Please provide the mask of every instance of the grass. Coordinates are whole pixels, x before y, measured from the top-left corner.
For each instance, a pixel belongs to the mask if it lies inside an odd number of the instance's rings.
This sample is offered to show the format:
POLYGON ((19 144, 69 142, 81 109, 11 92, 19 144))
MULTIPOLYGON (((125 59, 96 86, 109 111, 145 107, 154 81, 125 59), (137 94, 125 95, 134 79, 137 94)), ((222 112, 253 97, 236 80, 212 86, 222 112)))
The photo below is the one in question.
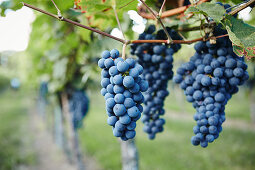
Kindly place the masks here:
POLYGON ((28 104, 28 97, 27 93, 22 92, 18 91, 13 91, 7 88, 7 90, 1 93, 0 100, 1 105, 0 116, 0 149, 1 147, 0 156, 0 169, 6 170, 13 169, 17 168, 17 166, 22 165, 33 164, 34 160, 34 153, 28 148, 31 143, 31 137, 26 132, 27 125, 28 119, 27 112, 28 112, 27 108, 28 104))
MULTIPOLYGON (((246 131, 235 128, 224 127, 222 132, 217 140, 211 144, 206 149, 192 146, 190 142, 190 138, 193 134, 192 129, 196 122, 185 120, 174 120, 168 117, 163 134, 159 134, 155 141, 149 141, 146 135, 142 131, 142 123, 138 120, 137 135, 136 139, 140 160, 140 169, 145 170, 164 170, 175 169, 179 170, 186 169, 197 170, 204 169, 208 170, 219 169, 226 170, 231 169, 235 170, 248 169, 255 169, 255 164, 254 160, 255 152, 254 142, 255 138, 255 131, 246 131)), ((94 92, 91 96, 91 107, 89 113, 85 119, 85 127, 80 130, 80 136, 82 147, 92 156, 96 158, 102 167, 107 170, 117 170, 121 169, 120 145, 117 139, 113 137, 111 127, 106 124, 107 114, 106 116, 104 105, 104 100, 98 93, 94 92)), ((243 96, 236 95, 226 108, 230 118, 239 118, 245 121, 249 116, 247 109, 248 107, 245 103, 247 99, 243 100, 239 99, 243 96)), ((178 101, 168 99, 166 104, 168 112, 172 107, 174 111, 179 111, 182 109, 176 106, 183 106, 178 104, 178 101)), ((194 114, 194 110, 190 107, 190 111, 194 114)), ((189 112, 189 105, 183 104, 183 105, 187 106, 189 112)))
MULTIPOLYGON (((217 140, 206 149, 192 146, 190 142, 190 138, 193 134, 192 129, 196 122, 185 120, 176 120, 168 117, 164 132, 158 135, 155 141, 148 140, 146 134, 142 132, 142 123, 138 121, 136 142, 139 151, 140 165, 140 170, 167 170, 171 169, 183 170, 187 169, 196 170, 211 170, 216 169, 227 170, 231 169, 236 170, 243 169, 250 170, 255 169, 255 164, 254 160, 255 154, 255 149, 254 145, 255 137, 255 131, 244 130, 235 128, 225 127, 217 140)), ((0 101, 1 105, 0 118, 0 169, 13 169, 22 164, 33 164, 34 160, 34 153, 26 151, 30 138, 26 131, 28 119, 27 110, 31 105, 30 99, 31 95, 27 94, 27 91, 11 91, 9 88, 6 92, 1 93, 0 101)), ((121 158, 119 141, 113 137, 111 127, 106 124, 107 116, 105 112, 104 99, 97 90, 90 95, 91 101, 90 110, 84 122, 84 127, 80 131, 80 139, 82 148, 99 162, 100 166, 107 170, 117 170, 121 169, 121 158)), ((226 112, 227 118, 235 119, 249 122, 250 118, 249 107, 249 101, 242 90, 230 100, 226 108, 226 112)), ((195 111, 192 107, 191 104, 185 101, 185 97, 179 89, 170 88, 171 94, 165 102, 165 107, 168 112, 185 112, 193 115, 195 111)))

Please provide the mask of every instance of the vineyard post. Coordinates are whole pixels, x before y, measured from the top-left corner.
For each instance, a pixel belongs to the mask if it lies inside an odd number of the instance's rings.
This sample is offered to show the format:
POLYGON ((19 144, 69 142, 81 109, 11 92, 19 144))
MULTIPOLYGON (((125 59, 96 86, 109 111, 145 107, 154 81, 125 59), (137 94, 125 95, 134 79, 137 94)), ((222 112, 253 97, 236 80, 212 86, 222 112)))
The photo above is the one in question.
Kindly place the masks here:
POLYGON ((56 135, 57 135, 61 136, 62 146, 63 144, 63 149, 66 155, 69 162, 69 163, 73 163, 73 157, 71 151, 70 145, 68 141, 68 134, 66 130, 65 129, 65 124, 66 120, 63 109, 61 109, 62 103, 61 96, 58 92, 57 94, 57 98, 56 102, 53 103, 55 115, 54 116, 54 123, 56 131, 55 130, 56 135), (61 130, 58 130, 59 129, 61 130))
POLYGON ((139 161, 138 152, 137 148, 135 144, 135 140, 133 139, 129 139, 131 140, 123 141, 122 140, 120 141, 121 145, 122 161, 122 170, 138 170, 139 168, 139 161))
POLYGON ((59 105, 55 105, 54 110, 54 129, 55 129, 54 131, 56 144, 62 149, 62 148, 64 149, 65 148, 64 143, 63 127, 62 120, 62 116, 61 109, 59 105))
POLYGON ((81 150, 79 146, 79 142, 78 135, 77 131, 75 131, 72 125, 72 119, 71 114, 69 110, 69 104, 67 95, 64 91, 61 95, 61 99, 62 103, 63 113, 66 120, 66 123, 68 135, 68 141, 71 141, 70 145, 69 143, 70 149, 71 147, 73 151, 71 155, 73 156, 74 163, 76 163, 78 170, 82 170, 86 169, 83 167, 85 167, 82 159, 81 150))
POLYGON ((248 94, 249 94, 250 102, 250 113, 251 119, 253 124, 255 124, 255 93, 254 95, 255 91, 254 93, 254 88, 251 88, 248 94))

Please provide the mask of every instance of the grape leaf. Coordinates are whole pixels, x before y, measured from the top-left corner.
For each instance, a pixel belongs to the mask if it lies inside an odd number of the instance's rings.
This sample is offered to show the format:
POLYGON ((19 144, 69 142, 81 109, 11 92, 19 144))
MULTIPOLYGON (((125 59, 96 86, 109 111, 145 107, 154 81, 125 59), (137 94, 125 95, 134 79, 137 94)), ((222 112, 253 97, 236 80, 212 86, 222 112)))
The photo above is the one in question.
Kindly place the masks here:
POLYGON ((255 57, 255 27, 253 27, 245 23, 241 20, 235 18, 231 16, 227 16, 226 18, 226 22, 225 22, 228 33, 230 39, 234 45, 233 48, 235 53, 239 56, 243 55, 249 59, 253 57, 255 57))
POLYGON ((233 49, 234 53, 240 57, 242 57, 244 54, 244 48, 236 45, 233 45, 233 49))
POLYGON ((233 44, 233 49, 234 53, 236 53, 239 57, 243 57, 244 56, 249 60, 255 56, 255 47, 249 47, 245 48, 240 46, 234 45, 233 44))
POLYGON ((199 13, 207 16, 212 18, 216 23, 218 23, 223 19, 224 15, 226 12, 223 6, 222 6, 218 4, 206 2, 201 4, 200 4, 196 6, 189 7, 186 11, 185 13, 187 14, 188 13, 199 13))
POLYGON ((134 9, 137 7, 138 1, 130 0, 126 1, 128 0, 75 0, 75 5, 77 5, 79 9, 80 9, 85 12, 99 12, 106 11, 110 9, 115 5, 116 7, 116 9, 123 9, 127 11, 130 10, 134 9))
POLYGON ((233 41, 231 41, 235 44, 237 44, 241 42, 245 47, 254 47, 255 45, 255 27, 252 26, 245 23, 241 20, 235 18, 231 16, 227 16, 226 19, 227 17, 228 22, 226 22, 226 25, 229 27, 228 32, 231 30, 230 36, 231 38, 235 36, 233 36, 233 33, 238 40, 239 38, 239 42, 233 41))
MULTIPOLYGON (((127 11, 132 10, 137 8, 138 1, 136 0, 135 1, 131 0, 104 0, 75 0, 75 4, 79 5, 79 8, 84 12, 86 16, 89 20, 90 26, 95 27, 96 27, 103 30, 108 28, 117 26, 117 24, 113 9, 113 6, 115 6, 118 17, 121 23, 123 20, 123 13, 127 11)), ((80 18, 80 20, 84 20, 82 19, 80 18)))

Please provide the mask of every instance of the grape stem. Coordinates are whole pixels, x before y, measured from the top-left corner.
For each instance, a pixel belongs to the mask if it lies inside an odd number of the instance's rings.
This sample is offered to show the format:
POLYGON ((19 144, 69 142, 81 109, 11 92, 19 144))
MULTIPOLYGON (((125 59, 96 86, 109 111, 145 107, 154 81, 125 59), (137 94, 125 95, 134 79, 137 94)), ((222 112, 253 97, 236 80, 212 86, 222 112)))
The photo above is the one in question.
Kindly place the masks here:
POLYGON ((125 54, 126 50, 127 43, 125 43, 123 44, 122 53, 122 57, 125 61, 126 59, 126 52, 125 54))
MULTIPOLYGON (((168 40, 167 39, 168 43, 167 41, 168 44, 173 42, 172 38, 171 37, 165 27, 161 19, 160 15, 155 13, 143 0, 140 0, 140 2, 142 2, 145 7, 149 10, 154 17, 154 18, 158 20, 158 21, 161 25, 164 31, 167 36, 168 40)), ((164 4, 165 0, 162 5, 163 8, 164 4)))

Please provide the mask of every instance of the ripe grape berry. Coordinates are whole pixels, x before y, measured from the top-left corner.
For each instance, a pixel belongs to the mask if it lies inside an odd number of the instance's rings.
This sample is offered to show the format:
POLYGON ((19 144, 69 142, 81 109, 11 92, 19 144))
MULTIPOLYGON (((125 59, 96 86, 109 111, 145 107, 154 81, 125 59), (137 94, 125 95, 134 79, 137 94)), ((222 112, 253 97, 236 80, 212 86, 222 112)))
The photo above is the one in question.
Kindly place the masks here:
MULTIPOLYGON (((165 124, 165 120, 159 116, 164 115, 165 111, 163 107, 165 98, 169 95, 167 88, 168 81, 173 78, 173 70, 172 72, 173 64, 173 54, 181 48, 180 44, 173 44, 169 46, 165 44, 153 43, 145 43, 141 44, 132 44, 131 49, 131 54, 135 54, 138 58, 138 62, 143 66, 144 70, 141 76, 149 82, 149 88, 144 94, 144 113, 142 119, 144 126, 143 130, 148 134, 149 139, 154 139, 156 134, 163 131, 163 125, 165 124)), ((140 40, 144 39, 148 40, 153 39, 166 39, 166 36, 163 30, 158 31, 156 34, 152 34, 155 32, 155 26, 151 25, 144 33, 140 34, 139 38, 140 40)), ((167 27, 167 30, 172 38, 176 40, 181 39, 175 31, 167 27)))
MULTIPOLYGON (((201 147, 205 147, 219 137, 219 134, 222 130, 222 124, 225 120, 225 106, 232 96, 234 94, 238 92, 238 86, 243 84, 249 77, 247 70, 246 72, 247 66, 244 61, 244 58, 238 57, 233 51, 232 44, 228 37, 224 37, 217 39, 216 44, 210 44, 210 42, 199 42, 194 46, 196 53, 191 57, 189 62, 182 64, 177 70, 177 75, 173 77, 174 82, 180 84, 180 86, 184 91, 187 101, 192 103, 196 111, 194 119, 198 124, 192 129, 195 135, 191 139, 191 143, 194 145, 201 145, 201 147)), ((226 34, 226 31, 221 29, 219 25, 214 31, 215 36, 226 34)))
POLYGON ((71 98, 69 100, 69 109, 72 115, 72 120, 73 128, 76 129, 80 128, 82 126, 82 122, 88 111, 89 105, 89 99, 84 91, 80 90, 76 90, 71 94, 71 98))
POLYGON ((119 50, 114 49, 110 51, 105 51, 102 53, 102 57, 98 62, 98 67, 102 68, 101 75, 101 87, 102 85, 101 93, 104 97, 106 101, 106 110, 108 117, 107 122, 111 127, 112 125, 113 135, 120 138, 125 141, 134 138, 136 134, 135 130, 136 126, 136 121, 140 119, 143 108, 141 105, 144 101, 144 97, 141 92, 145 92, 148 88, 148 84, 147 81, 143 80, 140 75, 141 75, 143 71, 143 67, 139 64, 133 59, 129 58, 125 60, 119 57, 119 50))

